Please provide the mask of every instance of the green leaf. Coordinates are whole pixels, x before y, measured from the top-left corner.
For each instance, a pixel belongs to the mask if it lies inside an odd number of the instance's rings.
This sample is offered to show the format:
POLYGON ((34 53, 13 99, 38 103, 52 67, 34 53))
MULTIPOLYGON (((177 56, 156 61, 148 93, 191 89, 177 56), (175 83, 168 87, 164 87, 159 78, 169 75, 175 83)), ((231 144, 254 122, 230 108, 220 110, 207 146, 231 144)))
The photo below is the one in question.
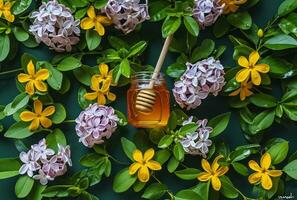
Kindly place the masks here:
POLYGON ((265 129, 270 127, 272 124, 274 120, 275 116, 275 112, 270 110, 266 110, 258 114, 254 119, 250 128, 250 130, 252 134, 256 134, 261 131, 265 129))
POLYGON ((284 167, 283 170, 287 175, 296 180, 297 180, 297 160, 293 160, 284 167))
POLYGON ((48 84, 55 90, 60 90, 62 86, 63 79, 63 75, 60 71, 53 67, 50 63, 46 62, 41 63, 45 65, 42 65, 47 69, 49 70, 50 74, 49 78, 47 80, 48 84))
POLYGON ((100 44, 101 40, 101 36, 94 30, 87 30, 86 35, 86 39, 87 45, 89 50, 91 51, 97 48, 100 44))
POLYGON ((197 37, 199 34, 199 27, 196 21, 190 16, 184 16, 184 24, 186 28, 192 35, 197 37))
POLYGON ((213 130, 210 134, 210 138, 213 137, 214 137, 222 133, 227 127, 230 119, 231 113, 229 112, 227 113, 226 113, 219 115, 215 117, 209 121, 208 126, 212 127, 213 129, 213 130))
POLYGON ((30 193, 27 198, 27 199, 34 200, 42 200, 43 196, 42 193, 45 189, 46 187, 45 185, 37 184, 39 183, 35 184, 34 185, 30 193))
POLYGON ((297 40, 290 36, 285 34, 279 34, 269 39, 264 43, 265 47, 266 47, 273 50, 282 50, 286 49, 295 48, 297 47, 297 40))
POLYGON ((196 47, 193 51, 191 61, 193 62, 197 62, 199 60, 206 58, 208 58, 212 53, 214 51, 215 45, 214 41, 209 39, 204 39, 206 40, 203 40, 200 46, 196 47))
POLYGON ((248 176, 249 173, 249 169, 244 165, 240 163, 236 162, 232 162, 231 164, 233 167, 235 171, 244 176, 248 176))
POLYGON ((171 135, 166 135, 162 137, 158 144, 158 147, 161 148, 166 148, 171 145, 171 144, 173 141, 173 136, 171 135))
POLYGON ((239 194, 235 188, 233 184, 228 177, 224 176, 220 177, 220 178, 222 185, 222 187, 220 191, 225 197, 233 199, 238 197, 239 194))
POLYGON ((276 107, 278 102, 277 101, 274 97, 263 93, 259 93, 259 94, 252 95, 250 98, 250 102, 259 107, 264 108, 272 108, 276 107))
POLYGON ((88 107, 92 102, 93 101, 86 100, 84 97, 84 96, 87 92, 85 88, 84 87, 80 87, 78 91, 78 102, 81 108, 84 109, 88 107))
POLYGON ((162 34, 164 38, 176 32, 180 26, 181 24, 181 18, 179 17, 167 17, 164 22, 162 26, 162 34))
POLYGON ((193 191, 194 190, 187 189, 186 190, 182 190, 180 191, 176 194, 174 199, 177 200, 199 200, 201 199, 200 195, 193 191))
POLYGON ((80 162, 81 165, 85 167, 94 167, 99 165, 99 163, 104 163, 105 158, 100 155, 96 153, 87 153, 89 154, 85 154, 82 158, 81 156, 79 163, 80 162))
POLYGON ((278 24, 280 28, 284 33, 288 35, 292 33, 293 34, 297 37, 297 13, 293 12, 286 18, 284 18, 280 20, 279 24, 278 24))
POLYGON ((76 79, 81 83, 87 86, 90 86, 91 84, 91 80, 92 76, 96 73, 97 68, 86 66, 88 65, 82 65, 81 67, 74 70, 73 69, 73 73, 76 79))
POLYGON ((227 16, 227 20, 229 23, 237 28, 244 30, 247 30, 251 28, 252 24, 252 19, 249 13, 245 11, 246 12, 240 12, 232 13, 227 16))
POLYGON ((98 0, 100 1, 96 1, 94 5, 95 8, 99 10, 100 9, 104 7, 105 7, 106 3, 107 5, 108 0, 98 0))
POLYGON ((128 78, 130 78, 131 73, 131 69, 130 65, 129 60, 125 58, 125 59, 122 60, 120 64, 120 70, 122 75, 128 78))
POLYGON ((136 175, 132 176, 129 173, 129 168, 125 168, 118 172, 114 179, 113 184, 113 190, 118 193, 124 192, 130 188, 135 182, 137 180, 137 176, 136 175))
POLYGON ((230 25, 226 19, 225 17, 220 17, 216 22, 213 27, 213 33, 217 39, 218 38, 219 38, 223 36, 228 33, 230 29, 230 25))
POLYGON ((69 192, 67 190, 71 187, 73 186, 71 185, 56 185, 52 186, 48 186, 42 193, 42 196, 45 197, 65 197, 69 195, 69 192))
POLYGON ((126 116, 121 112, 117 110, 115 110, 115 112, 119 119, 118 124, 118 125, 123 126, 127 125, 128 122, 126 116))
POLYGON ((154 159, 162 165, 169 159, 171 154, 170 153, 168 149, 164 149, 157 151, 154 159))
POLYGON ((121 140, 122 147, 127 157, 132 161, 134 161, 133 157, 132 156, 133 152, 137 149, 136 145, 131 141, 124 137, 122 137, 121 140))
POLYGON ((68 71, 81 67, 81 61, 78 59, 74 57, 70 56, 65 58, 57 65, 57 69, 60 71, 68 71))
POLYGON ((197 177, 200 172, 200 170, 193 168, 185 168, 187 169, 176 171, 174 172, 176 176, 183 180, 192 180, 197 179, 197 177))
POLYGON ((284 59, 276 57, 270 56, 267 57, 261 60, 261 63, 269 64, 270 68, 269 74, 273 77, 283 79, 289 78, 293 76, 297 73, 295 69, 294 68, 293 64, 290 63, 284 59))
POLYGON ((48 147, 52 149, 56 152, 58 151, 58 144, 63 145, 61 146, 66 146, 67 144, 66 138, 64 134, 61 130, 57 128, 58 129, 54 129, 52 133, 49 133, 46 137, 46 142, 48 147))
POLYGON ((6 58, 8 55, 10 51, 10 41, 8 35, 4 34, 0 34, 0 62, 1 62, 6 59, 6 58))
POLYGON ((177 63, 172 63, 174 64, 169 65, 166 70, 166 74, 171 77, 174 78, 178 78, 184 73, 186 69, 186 65, 185 64, 177 63))
POLYGON ((129 53, 127 57, 128 58, 135 56, 137 56, 141 54, 146 48, 147 46, 147 42, 143 41, 141 41, 137 43, 130 48, 129 53))
POLYGON ((12 30, 16 39, 20 42, 22 42, 26 41, 29 37, 29 35, 23 28, 19 27, 14 27, 12 30))
POLYGON ((252 152, 251 151, 250 149, 239 149, 237 150, 236 150, 230 153, 230 159, 232 162, 236 162, 244 159, 250 156, 252 152))
POLYGON ((86 15, 87 11, 88 8, 84 8, 80 9, 76 11, 74 17, 75 15, 75 19, 81 19, 86 15))
POLYGON ((285 159, 287 156, 289 149, 289 145, 288 141, 284 141, 286 140, 279 142, 272 145, 267 151, 270 155, 272 160, 272 164, 278 164, 285 160, 285 159))
POLYGON ((166 12, 170 7, 170 3, 166 1, 157 1, 155 2, 151 2, 149 6, 149 11, 151 20, 154 21, 159 21, 163 19, 167 16, 167 12, 166 12))
POLYGON ((154 183, 150 185, 145 189, 145 190, 142 196, 142 198, 147 199, 159 199, 165 194, 167 190, 167 186, 163 184, 159 183, 154 183))
POLYGON ((173 153, 176 159, 180 161, 184 159, 184 156, 185 152, 183 148, 183 147, 180 142, 179 142, 175 144, 173 149, 173 153))
POLYGON ((23 176, 19 177, 19 178, 16 183, 15 188, 15 193, 18 198, 24 198, 29 195, 30 192, 33 187, 34 183, 34 180, 28 176, 27 175, 23 176))
POLYGON ((170 116, 168 121, 167 126, 170 130, 174 130, 177 126, 177 116, 175 112, 173 111, 171 111, 170 116))
POLYGON ((295 10, 297 7, 297 1, 295 0, 286 0, 282 2, 278 9, 278 15, 280 16, 284 16, 295 10))
POLYGON ((21 165, 18 158, 1 158, 0 161, 0 180, 12 177, 19 175, 19 170, 21 166, 21 165))
POLYGON ((30 131, 28 128, 29 124, 21 121, 19 122, 17 122, 10 127, 6 132, 4 136, 8 138, 23 139, 28 137, 35 133, 34 131, 30 131))
POLYGON ((194 187, 193 188, 192 190, 201 196, 199 197, 201 198, 196 199, 198 200, 202 200, 209 199, 209 191, 210 181, 206 182, 201 182, 194 187))
POLYGON ((167 170, 171 173, 172 173, 176 170, 180 163, 173 155, 169 161, 167 165, 167 170))
POLYGON ((66 118, 66 111, 63 105, 59 103, 56 103, 54 104, 55 108, 55 112, 51 117, 52 122, 55 124, 61 124, 66 118))
POLYGON ((12 11, 14 15, 17 15, 22 14, 24 12, 29 8, 32 2, 32 0, 18 0, 13 4, 12 11))
POLYGON ((3 112, 6 115, 4 116, 8 116, 12 115, 18 111, 26 106, 27 106, 28 103, 30 98, 28 94, 24 92, 22 93, 15 97, 15 98, 11 103, 6 106, 3 112))

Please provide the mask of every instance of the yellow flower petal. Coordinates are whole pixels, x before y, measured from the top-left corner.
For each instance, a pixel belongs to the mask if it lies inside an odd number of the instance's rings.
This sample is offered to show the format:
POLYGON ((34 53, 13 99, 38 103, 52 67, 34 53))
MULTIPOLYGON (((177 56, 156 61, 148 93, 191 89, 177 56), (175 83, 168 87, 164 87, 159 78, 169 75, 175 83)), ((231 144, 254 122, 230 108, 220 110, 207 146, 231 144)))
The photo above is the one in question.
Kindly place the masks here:
POLYGON ((271 164, 271 158, 270 154, 266 152, 261 158, 260 163, 261 168, 266 169, 266 170, 269 169, 269 168, 271 164))
POLYGON ((140 163, 136 162, 132 164, 131 164, 129 168, 129 174, 132 175, 136 173, 142 165, 140 163))
POLYGON ((27 70, 28 74, 32 76, 33 75, 35 75, 35 67, 32 61, 31 59, 27 65, 27 70))
POLYGON ((250 69, 243 69, 239 71, 236 75, 236 81, 239 82, 243 82, 247 80, 249 78, 250 74, 250 69))
POLYGON ((52 126, 52 122, 49 118, 45 117, 40 117, 40 120, 41 124, 44 128, 48 128, 52 126))
POLYGON ((250 66, 253 66, 259 61, 260 57, 259 53, 256 51, 252 52, 249 56, 249 62, 250 66))
POLYGON ((145 166, 141 166, 139 170, 138 171, 138 178, 140 182, 144 182, 144 183, 149 181, 150 175, 148 168, 145 166))
POLYGON ((277 177, 282 175, 282 171, 280 170, 267 170, 267 174, 272 177, 277 177))
POLYGON ((91 101, 97 99, 98 95, 98 93, 96 92, 91 92, 93 93, 88 93, 84 94, 84 98, 91 101))
POLYGON ((14 14, 13 16, 12 13, 9 11, 5 11, 3 12, 5 19, 9 22, 14 22, 15 18, 14 14))
POLYGON ((35 118, 31 123, 29 127, 29 130, 33 131, 39 128, 40 122, 38 118, 35 118))
POLYGON ((133 159, 137 162, 142 163, 143 161, 143 155, 141 151, 137 149, 135 150, 134 151, 132 155, 133 159))
POLYGON ((46 116, 44 117, 50 116, 55 113, 55 106, 49 106, 45 108, 42 112, 42 116, 46 116))
POLYGON ((197 175, 197 179, 202 182, 207 182, 205 181, 211 180, 209 179, 213 176, 209 173, 205 172, 202 172, 197 175))
POLYGON ((42 82, 44 81, 39 81, 38 80, 34 81, 34 84, 37 90, 42 92, 46 92, 47 91, 47 87, 46 83, 42 82))
POLYGON ((260 85, 261 83, 261 74, 260 76, 259 72, 257 72, 254 68, 251 72, 251 79, 253 84, 256 85, 260 85))
POLYGON ((98 92, 97 103, 100 105, 105 105, 106 103, 106 99, 104 95, 105 94, 99 93, 98 92))
POLYGON ((106 75, 107 77, 108 72, 109 68, 108 70, 108 65, 107 65, 103 63, 99 65, 99 70, 101 75, 105 77, 106 75))
POLYGON ((84 18, 81 20, 81 21, 80 25, 82 29, 87 30, 88 30, 94 27, 95 25, 94 21, 92 21, 94 20, 88 17, 84 18))
POLYGON ((240 92, 240 100, 243 101, 245 100, 247 96, 245 91, 243 88, 240 92))
POLYGON ((203 169, 207 172, 211 174, 212 172, 210 165, 208 161, 204 159, 201 160, 201 165, 203 169))
POLYGON ((270 69, 269 65, 265 64, 258 64, 253 67, 258 71, 262 73, 268 73, 270 69))
POLYGON ((117 96, 113 93, 110 92, 107 94, 107 98, 111 101, 115 101, 116 97, 117 96))
POLYGON ((35 100, 33 104, 35 113, 38 114, 40 114, 41 115, 43 107, 42 102, 39 100, 35 100))
POLYGON ((216 157, 213 162, 211 167, 212 171, 212 172, 216 172, 219 167, 218 161, 222 158, 224 157, 221 155, 220 155, 216 157))
POLYGON ((90 6, 87 11, 88 18, 89 16, 92 20, 93 19, 96 17, 95 8, 92 6, 90 6))
POLYGON ((146 166, 150 169, 156 171, 157 170, 161 170, 162 168, 159 162, 151 160, 146 162, 146 166))
POLYGON ((21 83, 24 83, 30 81, 31 77, 31 76, 27 74, 22 73, 20 74, 19 74, 17 78, 19 79, 17 80, 21 83))
POLYGON ((29 95, 33 95, 35 93, 34 82, 35 81, 29 81, 26 85, 25 89, 26 91, 29 95))
POLYGON ((261 180, 261 184, 264 189, 269 190, 272 188, 273 184, 271 178, 265 173, 263 174, 262 175, 261 180))
POLYGON ((31 121, 37 117, 37 114, 29 111, 25 111, 20 114, 20 118, 21 120, 26 122, 31 121))
POLYGON ((219 191, 221 187, 221 182, 219 178, 215 176, 212 176, 211 179, 212 186, 214 190, 219 191))
POLYGON ((242 56, 240 56, 238 60, 238 64, 242 67, 247 68, 249 68, 249 62, 246 57, 242 56))
POLYGON ((43 69, 39 70, 36 74, 36 80, 47 80, 49 77, 49 71, 46 69, 43 69))
POLYGON ((111 24, 112 23, 110 19, 108 17, 104 16, 97 16, 96 19, 97 21, 106 26, 111 24))
POLYGON ((155 152, 153 148, 151 148, 147 150, 144 155, 143 160, 146 162, 150 160, 154 157, 155 152))
POLYGON ((94 91, 99 91, 99 80, 95 77, 97 76, 92 76, 91 81, 91 89, 94 91))
POLYGON ((216 175, 218 176, 222 176, 228 172, 229 168, 226 166, 222 167, 221 167, 216 171, 216 175))
POLYGON ((248 180, 250 184, 254 184, 259 182, 261 180, 262 174, 263 173, 258 172, 254 172, 256 173, 251 173, 253 174, 249 175, 248 180))
POLYGON ((257 172, 261 172, 263 170, 261 168, 256 161, 252 160, 251 159, 248 163, 249 167, 253 170, 257 172))
POLYGON ((95 29, 100 36, 103 36, 105 33, 105 29, 103 25, 99 22, 96 22, 95 25, 95 29))

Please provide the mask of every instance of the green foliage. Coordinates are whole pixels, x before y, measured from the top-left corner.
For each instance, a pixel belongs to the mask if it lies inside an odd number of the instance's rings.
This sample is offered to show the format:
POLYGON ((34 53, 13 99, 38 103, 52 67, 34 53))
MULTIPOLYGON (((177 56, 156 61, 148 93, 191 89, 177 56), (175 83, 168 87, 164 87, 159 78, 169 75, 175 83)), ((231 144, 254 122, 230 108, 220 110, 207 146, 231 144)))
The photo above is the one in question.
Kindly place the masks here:
POLYGON ((124 192, 125 191, 129 189, 135 182, 137 178, 137 176, 136 175, 132 176, 129 173, 129 168, 125 168, 118 172, 114 179, 113 186, 113 190, 118 193, 124 192))
POLYGON ((21 166, 19 161, 17 160, 19 159, 11 158, 1 158, 0 161, 0 179, 4 179, 12 177, 19 175, 19 169, 21 166))
POLYGON ((24 175, 26 176, 20 176, 15 185, 15 193, 18 198, 24 198, 29 195, 29 194, 32 189, 34 184, 34 180, 28 176, 24 175))

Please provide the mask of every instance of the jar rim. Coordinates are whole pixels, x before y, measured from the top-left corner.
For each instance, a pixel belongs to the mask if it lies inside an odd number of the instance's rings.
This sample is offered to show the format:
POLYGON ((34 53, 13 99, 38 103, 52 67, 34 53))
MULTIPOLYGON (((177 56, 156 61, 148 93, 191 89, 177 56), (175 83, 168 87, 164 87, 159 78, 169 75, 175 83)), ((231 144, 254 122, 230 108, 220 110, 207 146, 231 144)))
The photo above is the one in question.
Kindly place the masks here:
MULTIPOLYGON (((152 76, 154 72, 152 71, 138 71, 140 72, 135 72, 131 77, 132 79, 143 80, 151 80, 152 78, 152 76)), ((159 72, 158 77, 154 80, 164 80, 164 77, 162 72, 159 72)))

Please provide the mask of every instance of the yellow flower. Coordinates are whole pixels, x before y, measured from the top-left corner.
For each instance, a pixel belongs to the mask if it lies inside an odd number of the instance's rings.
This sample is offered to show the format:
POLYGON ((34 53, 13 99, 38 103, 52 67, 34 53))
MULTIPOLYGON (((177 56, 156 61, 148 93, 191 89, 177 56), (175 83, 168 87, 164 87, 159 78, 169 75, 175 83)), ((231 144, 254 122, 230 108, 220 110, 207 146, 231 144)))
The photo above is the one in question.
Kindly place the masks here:
POLYGON ((85 17, 81 22, 81 28, 85 30, 88 30, 93 28, 94 26, 95 28, 95 29, 101 37, 102 36, 105 34, 105 29, 103 25, 109 25, 111 24, 111 20, 107 17, 106 16, 102 16, 98 15, 96 17, 95 8, 92 6, 91 5, 87 11, 87 13, 88 17, 85 17))
POLYGON ((29 111, 25 111, 20 114, 20 119, 23 121, 27 122, 32 121, 29 127, 29 129, 33 131, 39 128, 40 125, 45 128, 48 128, 52 126, 52 122, 48 117, 55 113, 55 108, 54 106, 50 106, 46 107, 43 111, 43 105, 41 101, 39 100, 35 100, 34 103, 34 112, 29 111))
POLYGON ((35 92, 35 87, 38 91, 42 92, 46 92, 47 90, 47 85, 43 81, 47 80, 49 76, 49 71, 46 69, 41 69, 35 73, 35 67, 32 61, 31 59, 27 66, 27 70, 28 74, 22 73, 18 75, 18 81, 21 83, 27 83, 25 88, 26 92, 30 95, 33 95, 35 92))
POLYGON ((262 29, 259 29, 257 33, 258 37, 261 38, 264 36, 264 33, 262 29))
POLYGON ((152 149, 148 149, 144 154, 144 157, 141 151, 137 149, 133 152, 133 158, 136 162, 130 165, 129 172, 130 175, 134 175, 138 170, 138 178, 140 182, 148 182, 150 177, 150 174, 149 169, 152 170, 156 171, 157 170, 161 170, 162 167, 161 166, 157 161, 151 160, 154 156, 155 152, 154 153, 154 149, 150 148, 152 149))
POLYGON ((260 182, 263 188, 267 190, 269 190, 271 189, 273 185, 272 181, 270 177, 277 177, 282 175, 282 171, 280 170, 269 170, 269 169, 271 165, 271 158, 270 154, 266 152, 261 158, 260 165, 260 167, 257 162, 253 160, 249 161, 248 165, 252 170, 257 171, 248 177, 248 181, 252 184, 256 184, 260 182))
POLYGON ((224 10, 223 14, 227 14, 231 12, 236 12, 238 9, 240 7, 238 6, 247 2, 247 0, 221 0, 220 3, 222 6, 224 3, 224 10))
POLYGON ((245 69, 241 69, 236 75, 236 81, 239 82, 243 82, 249 80, 250 76, 251 76, 252 83, 255 85, 260 85, 261 83, 261 77, 260 73, 268 73, 270 69, 269 65, 265 64, 257 64, 258 60, 259 62, 260 56, 259 54, 256 50, 249 55, 249 61, 246 57, 242 56, 239 57, 238 62, 239 65, 245 69))
POLYGON ((95 76, 98 80, 100 82, 104 80, 108 80, 112 81, 112 71, 109 71, 109 69, 108 65, 107 65, 103 63, 101 64, 100 64, 98 68, 99 68, 100 75, 95 75, 95 76))
POLYGON ((201 160, 201 163, 202 167, 205 171, 198 174, 197 179, 202 182, 211 181, 213 189, 217 191, 219 191, 221 187, 221 182, 219 178, 221 176, 222 176, 228 172, 229 168, 226 166, 222 166, 220 167, 218 163, 219 159, 223 158, 223 156, 222 155, 218 155, 214 160, 211 166, 210 165, 208 161, 204 159, 201 160))
POLYGON ((108 100, 113 101, 116 99, 116 95, 113 93, 108 90, 110 90, 111 80, 109 79, 103 79, 99 81, 96 75, 92 77, 91 82, 91 89, 95 92, 87 93, 83 96, 88 100, 92 100, 90 101, 97 99, 97 103, 100 105, 102 105, 106 104, 106 99, 105 95, 106 95, 108 100))
POLYGON ((12 3, 9 1, 4 4, 3 0, 0 0, 0 16, 1 18, 3 14, 4 16, 4 18, 9 22, 13 22, 15 20, 15 16, 11 13, 11 8, 13 4, 14 3, 12 3))
POLYGON ((252 89, 253 85, 252 82, 250 82, 244 81, 243 83, 242 81, 240 88, 229 94, 229 96, 238 96, 236 95, 240 94, 240 97, 241 101, 244 101, 246 98, 247 97, 251 96, 253 93, 253 92, 249 90, 252 89))

